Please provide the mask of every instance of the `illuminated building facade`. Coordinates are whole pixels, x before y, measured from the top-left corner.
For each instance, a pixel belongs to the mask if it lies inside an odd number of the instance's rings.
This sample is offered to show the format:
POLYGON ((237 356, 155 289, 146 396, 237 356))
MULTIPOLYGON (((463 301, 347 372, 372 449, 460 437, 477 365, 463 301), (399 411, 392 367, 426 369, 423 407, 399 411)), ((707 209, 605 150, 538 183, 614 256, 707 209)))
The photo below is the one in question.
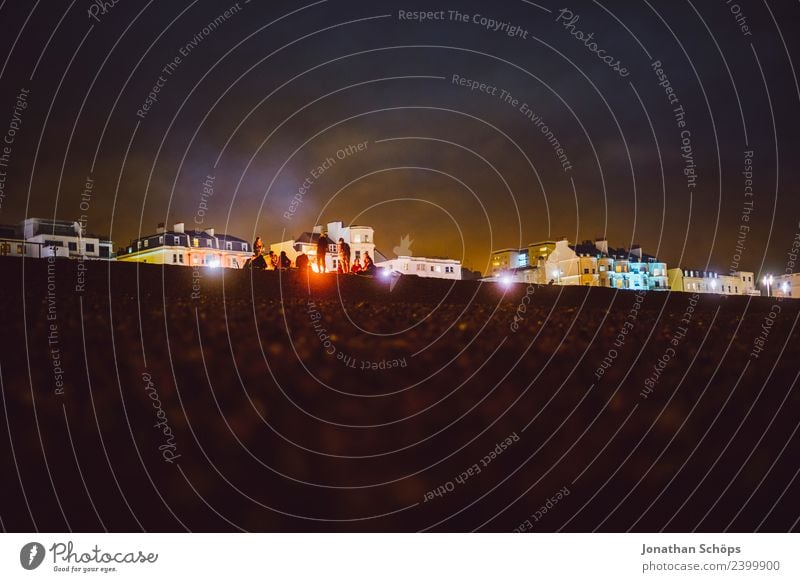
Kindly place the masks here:
MULTIPOLYGON (((41 258, 53 256, 77 259, 113 259, 113 243, 106 238, 86 233, 79 222, 38 218, 30 218, 25 220, 14 230, 16 241, 24 241, 24 247, 19 246, 20 242, 12 243, 14 239, 6 241, 0 248, 0 254, 6 254, 41 258)), ((7 230, 13 227, 3 227, 7 230)))
POLYGON ((800 298, 800 273, 792 273, 774 277, 770 286, 770 295, 777 297, 783 297, 800 298))
POLYGON ((427 278, 437 278, 455 280, 461 280, 461 262, 455 259, 439 258, 430 258, 410 256, 399 256, 396 258, 376 263, 376 267, 385 268, 394 271, 403 275, 414 275, 427 278))
POLYGON ((703 294, 708 293, 727 295, 760 295, 760 291, 756 287, 755 275, 751 272, 739 271, 726 275, 713 272, 674 268, 668 270, 669 285, 672 290, 703 294))
POLYGON ((164 265, 207 267, 242 268, 247 259, 252 256, 251 244, 241 238, 224 234, 217 235, 213 228, 200 231, 186 230, 183 222, 173 225, 172 230, 166 230, 163 224, 158 227, 156 233, 132 241, 128 247, 118 250, 117 261, 139 262, 164 265))
POLYGON ((653 256, 644 254, 638 245, 629 250, 609 248, 607 240, 585 241, 574 246, 564 237, 558 241, 546 241, 530 244, 525 252, 506 249, 493 253, 493 269, 490 279, 499 278, 516 282, 564 285, 597 286, 635 290, 668 290, 667 265, 653 256), (535 262, 530 261, 530 256, 536 256, 535 262), (524 254, 526 259, 519 258, 524 254))

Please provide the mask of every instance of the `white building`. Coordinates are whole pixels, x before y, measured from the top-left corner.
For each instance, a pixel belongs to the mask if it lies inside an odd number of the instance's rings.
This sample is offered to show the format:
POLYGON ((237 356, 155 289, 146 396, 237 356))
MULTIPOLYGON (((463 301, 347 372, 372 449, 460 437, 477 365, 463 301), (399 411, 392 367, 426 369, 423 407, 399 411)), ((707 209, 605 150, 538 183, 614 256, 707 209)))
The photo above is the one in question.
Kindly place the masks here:
POLYGON ((713 272, 674 268, 669 270, 669 282, 671 290, 702 294, 709 293, 728 295, 761 295, 757 288, 754 273, 739 271, 726 275, 713 272))
MULTIPOLYGON (((113 245, 111 241, 104 238, 86 234, 82 229, 79 222, 37 218, 31 218, 23 221, 20 226, 20 235, 26 242, 41 248, 41 257, 52 256, 88 259, 111 259, 113 255, 112 249, 113 245)), ((28 250, 28 254, 35 256, 36 252, 32 245, 28 250)))
POLYGON ((41 244, 29 243, 19 234, 19 229, 13 226, 0 225, 0 256, 9 256, 24 257, 41 258, 42 254, 41 244))
POLYGON ((792 273, 774 277, 770 286, 770 293, 772 296, 779 297, 800 298, 800 273, 792 273))
POLYGON ((461 280, 461 262, 457 260, 444 258, 431 258, 408 256, 400 256, 396 258, 376 263, 377 267, 391 270, 404 275, 416 275, 420 277, 448 279, 455 280, 461 280))
POLYGON ((200 231, 186 230, 184 223, 176 223, 171 230, 166 230, 163 224, 159 225, 155 234, 150 235, 133 240, 128 247, 118 250, 117 261, 150 263, 151 264, 168 264, 180 266, 205 267, 242 268, 247 259, 252 256, 252 250, 249 243, 243 239, 225 234, 216 234, 213 228, 200 231))

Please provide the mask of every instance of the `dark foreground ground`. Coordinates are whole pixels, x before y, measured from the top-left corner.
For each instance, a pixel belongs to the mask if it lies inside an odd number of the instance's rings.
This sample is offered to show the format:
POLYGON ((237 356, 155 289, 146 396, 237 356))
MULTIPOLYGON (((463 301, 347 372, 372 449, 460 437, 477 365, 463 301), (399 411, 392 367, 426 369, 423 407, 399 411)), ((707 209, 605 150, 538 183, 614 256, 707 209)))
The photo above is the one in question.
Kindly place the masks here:
POLYGON ((432 530, 541 531, 785 531, 798 529, 800 482, 798 301, 705 296, 691 312, 691 294, 650 293, 636 310, 636 294, 599 289, 515 286, 508 290, 489 284, 400 279, 391 291, 387 281, 353 277, 214 271, 88 262, 83 291, 77 262, 55 261, 49 282, 47 261, 0 259, 0 407, 0 522, 6 531, 151 531, 398 531, 432 530))

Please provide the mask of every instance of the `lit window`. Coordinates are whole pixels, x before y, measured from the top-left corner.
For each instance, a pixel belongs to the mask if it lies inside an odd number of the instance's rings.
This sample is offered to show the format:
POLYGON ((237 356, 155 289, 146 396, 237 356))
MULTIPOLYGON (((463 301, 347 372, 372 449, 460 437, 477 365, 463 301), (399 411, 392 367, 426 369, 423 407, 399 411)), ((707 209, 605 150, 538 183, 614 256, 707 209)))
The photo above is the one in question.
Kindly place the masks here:
POLYGON ((355 234, 354 237, 354 242, 357 243, 361 243, 361 235, 357 234, 355 234))
POLYGON ((199 239, 195 237, 193 240, 193 246, 195 247, 199 247, 199 239))
POLYGON ((147 239, 145 240, 144 241, 144 246, 146 249, 149 245, 149 240, 147 239))
POLYGON ((211 239, 207 239, 206 241, 206 245, 207 247, 211 247, 212 245, 212 241, 211 239))
POLYGON ((164 238, 163 236, 159 236, 159 244, 162 245, 164 244, 164 238))

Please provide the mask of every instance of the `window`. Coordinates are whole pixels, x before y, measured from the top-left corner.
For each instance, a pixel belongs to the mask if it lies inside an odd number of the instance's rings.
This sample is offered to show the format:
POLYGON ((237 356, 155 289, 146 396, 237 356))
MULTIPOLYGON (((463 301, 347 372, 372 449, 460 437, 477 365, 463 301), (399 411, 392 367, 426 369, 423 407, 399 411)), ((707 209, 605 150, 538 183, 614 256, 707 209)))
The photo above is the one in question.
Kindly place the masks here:
POLYGON ((9 255, 11 251, 11 247, 10 243, 0 243, 0 255, 9 255))
POLYGON ((361 255, 360 250, 356 250, 355 253, 355 259, 356 261, 360 261, 360 257, 361 255))
POLYGON ((247 243, 243 243, 242 242, 241 247, 243 251, 247 251, 248 250, 248 246, 247 243))
POLYGON ((425 265, 423 264, 418 264, 417 267, 417 271, 424 271, 425 269, 425 265))
POLYGON ((77 243, 73 242, 68 242, 68 247, 70 252, 76 252, 77 250, 77 243))
POLYGON ((173 235, 172 240, 173 245, 177 245, 180 244, 179 238, 178 236, 174 236, 173 235))
POLYGON ((226 242, 226 249, 228 250, 232 250, 232 242, 226 242))
POLYGON ((163 245, 164 243, 164 236, 162 235, 163 236, 159 236, 158 242, 159 240, 159 245, 163 245))
POLYGON ((601 272, 605 272, 606 268, 606 267, 601 265, 600 267, 599 265, 599 271, 601 272))
POLYGON ((179 263, 183 264, 184 262, 184 256, 182 253, 178 255, 179 261, 179 263))
POLYGON ((20 255, 24 255, 25 253, 25 246, 22 244, 18 244, 17 247, 17 254, 20 255))
POLYGON ((369 235, 363 235, 363 241, 364 243, 368 243, 369 241, 369 235))
POLYGON ((101 245, 99 249, 99 256, 102 258, 109 258, 110 256, 110 247, 103 245, 101 245))
POLYGON ((212 241, 211 239, 207 239, 206 241, 206 245, 207 247, 211 247, 212 245, 212 241))
POLYGON ((140 240, 141 241, 137 241, 137 250, 142 248, 142 241, 140 240))
POLYGON ((194 239, 193 237, 192 245, 195 247, 199 247, 199 239, 195 237, 194 239))
POLYGON ((84 246, 86 246, 86 251, 87 253, 91 253, 95 252, 95 245, 92 243, 88 243, 84 246))
POLYGON ((360 234, 355 234, 354 237, 354 243, 361 243, 361 238, 362 238, 360 234))
POLYGON ((583 270, 584 274, 589 274, 589 268, 584 268, 583 270))
POLYGON ((146 239, 144 241, 144 246, 146 249, 149 245, 149 241, 150 240, 146 239))
POLYGON ((434 272, 434 267, 432 264, 430 267, 430 271, 433 272, 434 272))
POLYGON ((173 264, 176 263, 177 263, 177 254, 173 254, 173 264))

